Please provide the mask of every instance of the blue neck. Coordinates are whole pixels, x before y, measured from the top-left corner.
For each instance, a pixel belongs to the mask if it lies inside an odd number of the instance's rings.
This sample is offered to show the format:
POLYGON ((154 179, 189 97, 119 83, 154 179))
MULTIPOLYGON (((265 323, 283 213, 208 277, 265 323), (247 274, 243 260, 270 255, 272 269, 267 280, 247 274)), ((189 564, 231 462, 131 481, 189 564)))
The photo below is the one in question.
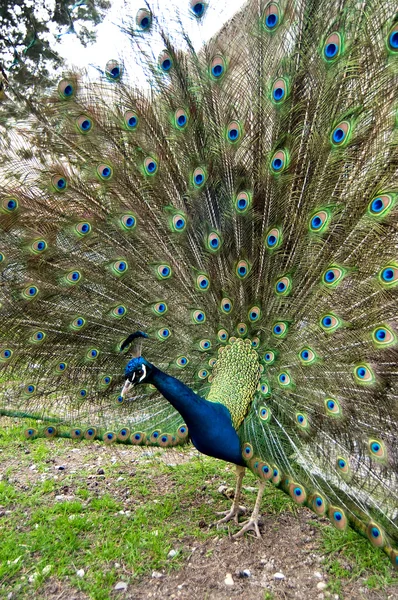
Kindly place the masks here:
POLYGON ((173 406, 181 415, 188 427, 191 439, 195 447, 204 454, 243 466, 246 466, 241 455, 241 445, 238 435, 233 426, 230 413, 224 405, 216 402, 210 402, 198 395, 182 382, 151 365, 151 374, 147 381, 153 384, 158 390, 173 406))

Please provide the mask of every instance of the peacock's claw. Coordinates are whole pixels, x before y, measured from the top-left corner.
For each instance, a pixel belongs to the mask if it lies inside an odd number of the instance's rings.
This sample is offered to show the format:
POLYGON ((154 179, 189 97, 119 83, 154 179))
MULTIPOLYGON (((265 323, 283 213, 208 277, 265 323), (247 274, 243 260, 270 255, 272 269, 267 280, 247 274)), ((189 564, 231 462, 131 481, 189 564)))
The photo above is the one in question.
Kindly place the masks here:
POLYGON ((254 531, 256 535, 257 538, 261 539, 261 535, 258 524, 259 518, 257 517, 255 518, 251 517, 251 518, 244 522, 239 532, 238 532, 232 536, 233 539, 237 539, 243 536, 246 532, 250 531, 254 531))
POLYGON ((224 517, 213 524, 213 526, 218 526, 219 524, 226 523, 232 520, 237 524, 239 523, 239 516, 246 514, 247 510, 244 506, 238 506, 232 505, 231 509, 228 511, 217 512, 216 514, 220 515, 224 515, 224 517))

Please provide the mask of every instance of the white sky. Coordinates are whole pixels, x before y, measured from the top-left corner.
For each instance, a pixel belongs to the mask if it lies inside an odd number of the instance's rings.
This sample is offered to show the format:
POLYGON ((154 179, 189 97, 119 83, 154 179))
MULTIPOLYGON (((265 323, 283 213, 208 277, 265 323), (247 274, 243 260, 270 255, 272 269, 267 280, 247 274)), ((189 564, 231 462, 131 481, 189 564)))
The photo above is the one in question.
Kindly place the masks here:
MULTIPOLYGON (((131 55, 130 44, 126 36, 120 30, 118 25, 127 24, 130 19, 135 25, 135 18, 137 11, 145 6, 144 0, 112 0, 112 6, 103 22, 97 28, 97 42, 84 49, 78 42, 74 34, 62 35, 58 49, 68 62, 71 67, 87 67, 91 65, 103 69, 108 60, 117 59, 126 62, 131 55)), ((208 0, 208 8, 201 24, 189 15, 189 0, 179 0, 177 7, 181 14, 182 20, 196 49, 206 40, 216 33, 225 22, 232 17, 243 4, 245 0, 208 0)), ((168 22, 175 15, 176 8, 172 0, 158 0, 153 8, 153 13, 162 15, 168 22)), ((163 48, 161 42, 155 42, 154 53, 160 53, 163 48)), ((175 27, 171 21, 171 29, 175 27)), ((153 2, 150 2, 152 8, 153 2)))

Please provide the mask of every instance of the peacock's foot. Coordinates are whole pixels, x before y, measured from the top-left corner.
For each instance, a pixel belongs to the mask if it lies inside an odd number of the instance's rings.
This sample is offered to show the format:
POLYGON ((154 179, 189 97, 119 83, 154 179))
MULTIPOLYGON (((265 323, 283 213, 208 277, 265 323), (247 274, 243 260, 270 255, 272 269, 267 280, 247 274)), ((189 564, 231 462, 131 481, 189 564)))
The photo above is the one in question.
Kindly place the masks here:
POLYGON ((232 536, 233 539, 237 539, 243 536, 246 532, 250 531, 254 531, 256 535, 257 538, 261 539, 261 534, 259 528, 258 521, 259 523, 259 517, 253 517, 253 515, 252 515, 249 520, 248 520, 243 523, 241 528, 239 532, 238 532, 232 536))
POLYGON ((232 520, 237 524, 239 523, 239 516, 246 514, 247 510, 244 506, 233 505, 229 511, 224 511, 215 513, 219 515, 224 515, 224 517, 211 525, 213 526, 217 526, 221 524, 226 523, 232 520))

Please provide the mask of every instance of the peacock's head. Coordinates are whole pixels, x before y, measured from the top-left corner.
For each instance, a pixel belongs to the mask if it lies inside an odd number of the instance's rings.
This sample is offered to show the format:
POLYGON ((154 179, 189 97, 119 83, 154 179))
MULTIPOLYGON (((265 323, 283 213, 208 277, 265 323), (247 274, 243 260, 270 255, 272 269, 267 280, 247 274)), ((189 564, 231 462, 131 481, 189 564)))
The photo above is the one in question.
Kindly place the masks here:
POLYGON ((151 364, 142 357, 142 356, 131 359, 126 366, 125 371, 125 375, 126 379, 121 395, 123 398, 127 395, 130 390, 132 386, 142 383, 149 383, 149 382, 153 368, 151 364))

